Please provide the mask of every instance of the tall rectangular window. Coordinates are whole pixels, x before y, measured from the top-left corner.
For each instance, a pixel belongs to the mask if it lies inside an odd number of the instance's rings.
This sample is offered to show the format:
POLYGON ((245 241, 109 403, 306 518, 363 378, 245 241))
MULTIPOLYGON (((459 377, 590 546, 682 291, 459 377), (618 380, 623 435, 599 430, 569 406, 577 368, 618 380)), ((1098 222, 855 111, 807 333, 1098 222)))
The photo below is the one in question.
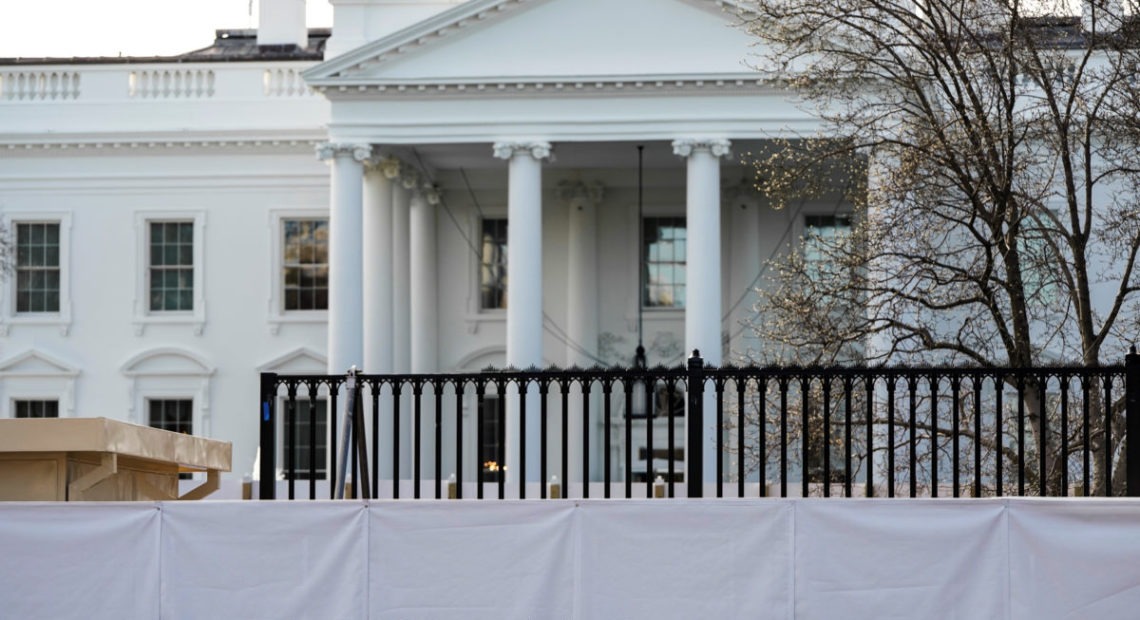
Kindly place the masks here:
POLYGON ((16 313, 51 313, 60 311, 60 293, 61 279, 60 256, 60 223, 16 223, 16 313))
POLYGON ((507 307, 508 266, 507 235, 508 221, 504 218, 486 218, 482 220, 480 281, 481 289, 481 309, 503 309, 507 307))
MULTIPOLYGON (((148 423, 150 427, 186 434, 193 434, 193 399, 149 399, 148 404, 148 423)), ((181 473, 179 479, 189 479, 193 476, 188 473, 181 473)))
POLYGON ((643 222, 643 245, 641 254, 644 286, 642 304, 646 307, 671 308, 684 308, 686 304, 686 268, 687 234, 685 217, 646 217, 643 222))
POLYGON ((14 418, 59 418, 59 404, 57 400, 16 400, 14 403, 14 418))
POLYGON ((289 311, 314 310, 328 310, 328 270, 329 232, 327 219, 285 219, 283 223, 284 242, 283 246, 284 310, 289 311))
POLYGON ((830 261, 827 248, 832 247, 840 237, 850 234, 852 225, 851 215, 839 214, 837 215, 806 215, 804 221, 804 244, 803 255, 806 262, 819 264, 830 261))
MULTIPOLYGON (((293 465, 296 480, 308 480, 312 476, 319 480, 327 478, 328 460, 328 440, 327 431, 328 423, 327 400, 317 399, 313 410, 313 403, 308 400, 298 400, 294 402, 295 407, 291 408, 288 401, 285 402, 285 413, 283 438, 285 462, 293 465), (316 468, 314 472, 310 469, 310 454, 315 456, 316 468), (311 417, 315 413, 315 427, 311 417), (295 430, 296 440, 290 433, 295 430)), ((285 475, 289 477, 289 468, 286 464, 285 475)))
POLYGON ((194 222, 149 222, 149 310, 155 312, 190 311, 194 310, 194 222))

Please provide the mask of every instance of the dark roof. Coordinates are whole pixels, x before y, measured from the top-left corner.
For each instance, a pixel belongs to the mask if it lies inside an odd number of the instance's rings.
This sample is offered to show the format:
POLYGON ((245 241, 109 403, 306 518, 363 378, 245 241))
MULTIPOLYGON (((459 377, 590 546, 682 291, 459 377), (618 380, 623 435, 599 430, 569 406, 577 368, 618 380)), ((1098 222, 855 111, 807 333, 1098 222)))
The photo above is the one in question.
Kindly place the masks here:
POLYGON ((308 45, 302 48, 296 45, 257 45, 256 29, 220 29, 215 31, 215 42, 208 47, 173 56, 148 56, 88 57, 0 58, 0 65, 89 64, 189 63, 214 62, 292 61, 323 61, 325 45, 331 34, 331 28, 309 28, 308 33, 308 45))

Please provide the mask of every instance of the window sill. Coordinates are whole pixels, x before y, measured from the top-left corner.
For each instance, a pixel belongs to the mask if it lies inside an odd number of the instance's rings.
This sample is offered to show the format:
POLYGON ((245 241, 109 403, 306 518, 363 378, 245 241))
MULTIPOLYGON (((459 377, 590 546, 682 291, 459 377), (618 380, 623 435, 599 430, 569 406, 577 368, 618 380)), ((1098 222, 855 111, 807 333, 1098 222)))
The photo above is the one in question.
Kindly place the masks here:
POLYGON ((507 311, 504 309, 493 309, 489 310, 481 310, 473 314, 468 314, 465 318, 468 334, 477 334, 480 325, 484 323, 505 323, 507 316, 507 311))
POLYGON ((194 336, 201 336, 204 331, 205 319, 202 313, 196 312, 188 313, 180 312, 171 314, 159 313, 137 316, 133 320, 135 336, 144 336, 147 327, 155 325, 176 326, 184 325, 193 327, 194 336))
POLYGON ((60 336, 68 336, 71 325, 71 319, 69 315, 62 313, 22 313, 6 317, 0 323, 0 337, 8 337, 13 326, 58 327, 60 336))
POLYGON ((270 334, 275 336, 279 334, 282 324, 320 324, 328 322, 328 310, 316 310, 314 311, 289 311, 272 315, 268 318, 267 322, 270 334))

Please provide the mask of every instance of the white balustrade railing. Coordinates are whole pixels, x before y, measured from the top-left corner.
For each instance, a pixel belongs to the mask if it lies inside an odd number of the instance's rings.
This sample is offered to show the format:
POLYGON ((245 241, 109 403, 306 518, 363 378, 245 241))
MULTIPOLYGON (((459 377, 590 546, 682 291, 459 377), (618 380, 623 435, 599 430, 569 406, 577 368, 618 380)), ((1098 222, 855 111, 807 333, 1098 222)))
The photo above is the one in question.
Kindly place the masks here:
POLYGON ((272 68, 264 70, 263 81, 264 92, 265 96, 278 97, 302 96, 314 94, 301 77, 301 71, 291 68, 272 68))
POLYGON ((130 72, 128 80, 128 93, 131 98, 168 99, 193 98, 208 98, 214 95, 215 74, 211 69, 199 69, 165 68, 161 69, 135 70, 130 72))
POLYGON ((16 101, 71 100, 79 97, 80 73, 73 71, 47 70, 29 70, 27 71, 0 71, 0 101, 16 101))

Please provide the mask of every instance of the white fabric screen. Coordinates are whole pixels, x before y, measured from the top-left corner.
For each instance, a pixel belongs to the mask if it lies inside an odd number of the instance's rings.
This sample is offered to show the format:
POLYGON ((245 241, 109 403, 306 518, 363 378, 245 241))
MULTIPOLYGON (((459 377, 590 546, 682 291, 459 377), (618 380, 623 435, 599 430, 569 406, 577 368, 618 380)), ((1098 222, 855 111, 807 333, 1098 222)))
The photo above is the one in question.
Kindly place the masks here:
POLYGON ((119 504, 0 503, 0 616, 18 618, 341 618, 345 619, 546 618, 1001 618, 1016 619, 1133 617, 1140 599, 1140 500, 772 500, 346 501, 147 503, 119 504))

